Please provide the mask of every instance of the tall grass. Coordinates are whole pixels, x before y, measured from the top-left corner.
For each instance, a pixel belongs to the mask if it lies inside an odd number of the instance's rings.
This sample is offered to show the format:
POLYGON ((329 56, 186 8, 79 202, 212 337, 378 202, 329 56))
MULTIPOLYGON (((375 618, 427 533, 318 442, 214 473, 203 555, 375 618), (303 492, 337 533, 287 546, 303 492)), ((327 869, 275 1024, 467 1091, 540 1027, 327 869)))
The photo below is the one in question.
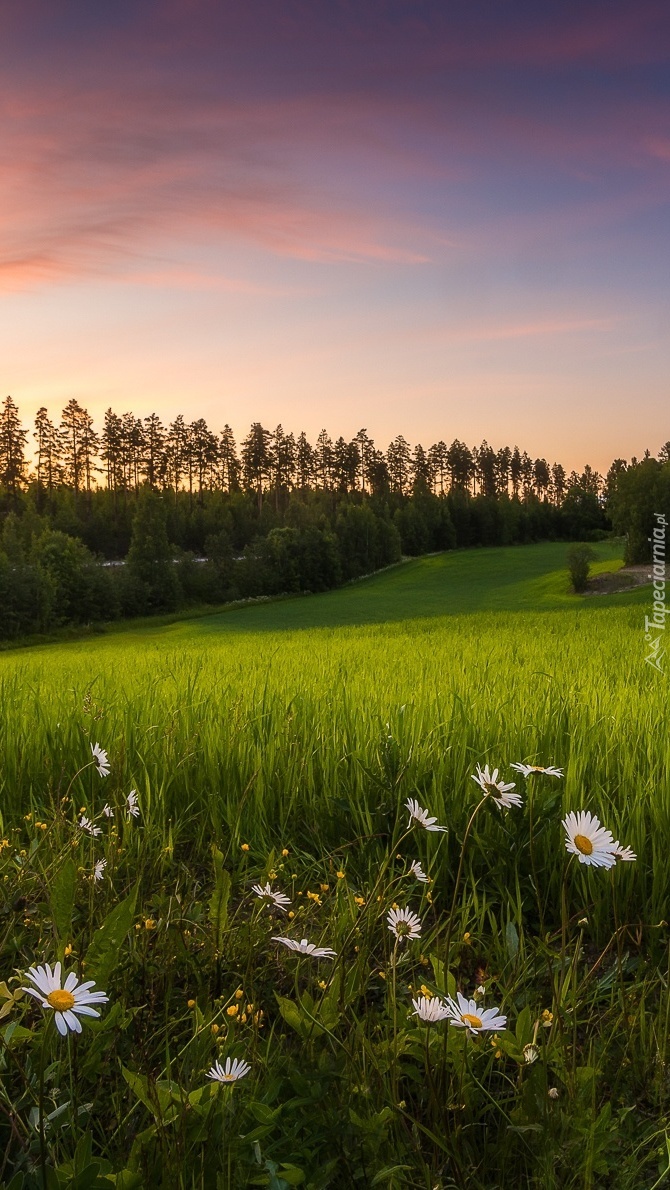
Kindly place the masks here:
MULTIPOLYGON (((668 914, 670 810, 667 684, 644 665, 639 612, 625 607, 541 613, 483 613, 375 626, 227 636, 182 627, 0 657, 0 785, 5 847, 0 856, 5 915, 2 980, 72 945, 71 963, 84 960, 95 929, 130 894, 135 918, 108 973, 111 1010, 82 1037, 61 1044, 52 1028, 46 1042, 52 1112, 69 1103, 47 1133, 54 1185, 85 1185, 69 1167, 76 1145, 109 1161, 99 1185, 187 1187, 287 1186, 650 1187, 667 1185, 668 914), (508 1013, 508 1030, 494 1044, 450 1027, 421 1027, 407 1012, 420 984, 435 992, 486 986, 487 999, 508 1013), (639 858, 607 874, 568 863, 560 821, 568 809, 591 809, 639 858), (471 777, 477 763, 508 769, 513 760, 561 765, 566 778, 517 779, 525 808, 505 813, 484 804, 463 853, 462 878, 454 888, 465 830, 479 793, 471 777), (218 1097, 205 1091, 205 1070, 219 1051, 251 1060, 249 1079, 218 1097), (384 915, 395 901, 421 913, 423 937, 395 955, 384 915), (331 967, 280 953, 270 934, 287 932, 335 947, 340 957, 331 967), (53 890, 69 854, 80 868, 67 939, 55 921, 53 890), (249 886, 268 879, 292 898, 292 921, 258 907, 249 886), (406 798, 415 797, 449 828, 447 835, 407 832, 406 798), (115 805, 114 823, 95 841, 76 831, 77 814, 99 815, 105 802, 115 805), (113 773, 104 780, 89 766, 69 785, 97 739, 109 752, 113 773), (89 1107, 82 1113, 63 1084, 68 1051, 89 1107), (238 987, 252 1006, 244 1025, 227 1013, 238 987), (433 880, 425 887, 401 875, 416 857, 433 880), (129 789, 137 789, 143 814, 136 824, 122 810, 129 789), (89 879, 95 857, 109 861, 100 886, 89 879), (224 870, 232 880, 224 917, 218 915, 224 870), (527 1066, 523 1049, 538 1047, 538 1060, 527 1066)), ((21 1000, 6 1018, 26 1030, 5 1038, 4 1177, 15 1167, 39 1188, 43 1162, 31 1123, 44 1021, 21 1000)))

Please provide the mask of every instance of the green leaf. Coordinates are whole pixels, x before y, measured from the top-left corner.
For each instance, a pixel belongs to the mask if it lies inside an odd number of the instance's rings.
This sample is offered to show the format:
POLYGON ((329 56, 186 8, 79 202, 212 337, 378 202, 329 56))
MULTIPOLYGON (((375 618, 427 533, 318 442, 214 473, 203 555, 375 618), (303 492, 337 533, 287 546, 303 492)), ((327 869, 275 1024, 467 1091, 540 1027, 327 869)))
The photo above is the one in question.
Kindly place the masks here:
POLYGON ((164 1123, 169 1122, 174 1118, 173 1106, 181 1101, 181 1094, 178 1085, 161 1080, 151 1084, 145 1076, 121 1066, 123 1077, 134 1093, 155 1118, 162 1119, 164 1123))
POLYGON ((215 880, 214 891, 209 903, 209 917, 213 928, 215 948, 220 952, 228 919, 228 903, 231 885, 231 876, 223 867, 223 855, 213 844, 212 851, 214 864, 215 880))
POLYGON ((533 1039, 533 1025, 532 1016, 530 1008, 527 1005, 518 1015, 515 1028, 515 1035, 518 1044, 521 1050, 526 1045, 531 1043, 533 1039))
POLYGON ((282 1018, 305 1040, 311 1029, 313 1037, 321 1034, 323 1030, 318 1025, 314 1025, 304 1014, 298 1004, 291 1000, 274 993, 282 1018))
POLYGON ((519 948, 519 938, 517 930, 513 922, 508 921, 506 926, 505 933, 506 942, 508 954, 511 960, 515 960, 517 956, 519 948))
POLYGON ((135 888, 131 894, 127 897, 110 912, 101 926, 95 933, 86 954, 84 962, 86 978, 94 979, 98 985, 103 986, 119 962, 121 948, 133 924, 137 893, 135 888))
POLYGON ((64 946, 69 938, 71 931, 77 876, 77 869, 73 859, 68 859, 59 870, 53 882, 50 899, 53 922, 59 940, 64 946))
POLYGON ((374 1176, 370 1184, 372 1187, 381 1185, 390 1179, 395 1177, 395 1175, 411 1169, 409 1165, 395 1165, 381 1170, 374 1176))
POLYGON ((430 959, 433 970, 435 984, 439 992, 453 998, 456 994, 456 980, 452 973, 447 970, 445 974, 444 962, 434 954, 430 954, 430 959))

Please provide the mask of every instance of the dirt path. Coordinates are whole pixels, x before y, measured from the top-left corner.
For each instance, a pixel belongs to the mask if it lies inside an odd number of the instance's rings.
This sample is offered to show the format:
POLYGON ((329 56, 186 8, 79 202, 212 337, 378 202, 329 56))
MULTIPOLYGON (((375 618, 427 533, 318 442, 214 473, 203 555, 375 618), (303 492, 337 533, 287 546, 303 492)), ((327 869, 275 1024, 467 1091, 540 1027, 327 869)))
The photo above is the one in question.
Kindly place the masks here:
POLYGON ((626 567, 614 572, 603 573, 589 580, 588 589, 583 593, 587 596, 594 595, 605 595, 624 592, 651 582, 651 563, 626 567))

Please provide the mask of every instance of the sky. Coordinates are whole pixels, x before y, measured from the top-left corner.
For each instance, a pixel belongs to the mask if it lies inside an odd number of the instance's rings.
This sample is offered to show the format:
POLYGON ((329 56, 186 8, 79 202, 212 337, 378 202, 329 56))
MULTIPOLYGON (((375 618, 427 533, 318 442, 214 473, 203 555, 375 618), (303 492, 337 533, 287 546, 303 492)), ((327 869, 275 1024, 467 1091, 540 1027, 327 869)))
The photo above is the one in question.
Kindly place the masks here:
POLYGON ((658 450, 670 437, 670 4, 661 0, 215 0, 26 0, 0 4, 0 390, 13 396, 26 424, 43 404, 55 420, 73 396, 101 422, 105 410, 206 419, 214 431, 229 423, 240 439, 252 423, 351 437, 363 426, 382 449, 398 433, 427 447, 439 439, 514 446, 579 469, 658 450))

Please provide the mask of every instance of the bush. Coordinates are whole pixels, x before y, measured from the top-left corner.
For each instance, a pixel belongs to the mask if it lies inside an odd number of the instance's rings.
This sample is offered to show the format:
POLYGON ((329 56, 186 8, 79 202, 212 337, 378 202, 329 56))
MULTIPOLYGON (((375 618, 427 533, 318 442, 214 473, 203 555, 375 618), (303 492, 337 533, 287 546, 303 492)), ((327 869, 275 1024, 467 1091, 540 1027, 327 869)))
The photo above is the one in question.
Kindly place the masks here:
POLYGON ((567 563, 573 590, 577 593, 585 592, 588 582, 590 564, 594 559, 596 555, 590 546, 585 544, 577 544, 570 548, 567 555, 567 563))

